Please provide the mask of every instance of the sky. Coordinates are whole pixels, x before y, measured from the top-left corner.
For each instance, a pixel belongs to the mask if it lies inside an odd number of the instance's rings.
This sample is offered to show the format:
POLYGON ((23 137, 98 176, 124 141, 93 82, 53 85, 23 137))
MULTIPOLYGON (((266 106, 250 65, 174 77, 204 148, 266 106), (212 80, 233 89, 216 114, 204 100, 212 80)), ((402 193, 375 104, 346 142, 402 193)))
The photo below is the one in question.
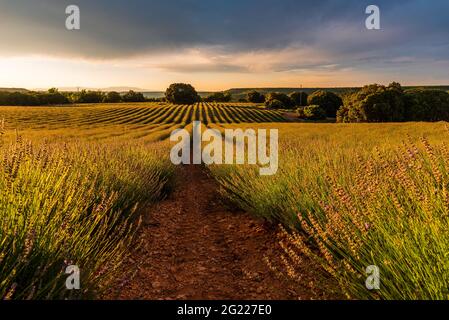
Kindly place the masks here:
POLYGON ((291 0, 109 0, 0 0, 0 87, 24 87, 29 89, 56 87, 96 87, 128 86, 151 90, 164 90, 171 82, 189 82, 199 90, 213 91, 241 87, 340 87, 397 81, 405 85, 449 85, 449 0, 317 0, 311 1, 291 0), (380 30, 369 30, 365 27, 366 7, 373 4, 380 8, 380 30), (66 30, 66 8, 69 4, 80 7, 80 30, 66 30))

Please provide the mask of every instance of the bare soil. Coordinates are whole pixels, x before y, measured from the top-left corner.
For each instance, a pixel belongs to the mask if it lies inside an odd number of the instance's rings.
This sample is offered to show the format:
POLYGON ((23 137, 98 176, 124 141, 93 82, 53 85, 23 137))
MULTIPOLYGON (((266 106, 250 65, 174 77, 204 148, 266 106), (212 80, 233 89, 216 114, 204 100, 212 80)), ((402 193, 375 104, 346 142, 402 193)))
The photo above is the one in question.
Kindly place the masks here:
POLYGON ((224 300, 313 299, 331 298, 321 276, 317 277, 317 271, 309 265, 305 265, 300 272, 302 281, 296 282, 276 275, 269 269, 264 261, 264 256, 275 256, 277 242, 275 228, 247 213, 231 210, 223 204, 217 191, 218 187, 214 179, 207 175, 207 170, 199 165, 186 165, 179 168, 177 188, 167 199, 144 211, 144 221, 139 233, 139 245, 133 248, 129 259, 123 266, 123 279, 118 279, 116 285, 102 298, 107 299, 136 299, 155 300, 164 299, 199 300, 220 299, 224 300))

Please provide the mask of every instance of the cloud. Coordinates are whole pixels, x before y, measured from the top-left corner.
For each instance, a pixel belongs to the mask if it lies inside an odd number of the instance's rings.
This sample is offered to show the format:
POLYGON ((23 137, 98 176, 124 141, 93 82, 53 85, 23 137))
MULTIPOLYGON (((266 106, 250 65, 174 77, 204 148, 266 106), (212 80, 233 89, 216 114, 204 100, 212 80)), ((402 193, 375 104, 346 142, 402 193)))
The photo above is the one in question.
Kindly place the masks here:
POLYGON ((281 49, 269 49, 246 51, 230 51, 226 48, 218 46, 202 47, 185 49, 172 53, 167 53, 149 54, 121 61, 127 64, 139 68, 154 69, 158 69, 171 72, 186 73, 201 73, 205 72, 214 73, 263 73, 293 71, 301 69, 317 69, 322 68, 328 70, 336 69, 339 65, 333 62, 333 58, 330 54, 311 47, 307 48, 289 47, 281 49))
POLYGON ((69 31, 65 29, 65 8, 74 1, 60 0, 0 0, 0 34, 2 45, 0 56, 17 56, 42 55, 73 59, 101 60, 110 62, 128 60, 143 67, 181 73, 251 73, 274 72, 301 72, 305 70, 321 70, 330 72, 336 70, 383 68, 389 65, 419 65, 423 68, 423 62, 449 61, 449 21, 446 14, 449 10, 449 2, 445 0, 434 0, 431 5, 425 0, 376 0, 381 10, 381 31, 366 30, 364 24, 366 7, 371 1, 361 0, 334 1, 268 0, 132 0, 128 1, 112 0, 76 0, 81 10, 81 31, 69 31))
POLYGON ((153 67, 167 71, 181 73, 201 73, 205 72, 210 73, 233 73, 238 72, 236 73, 248 72, 248 69, 243 66, 232 65, 224 64, 198 64, 192 63, 174 64, 170 64, 164 63, 166 64, 160 64, 153 67))

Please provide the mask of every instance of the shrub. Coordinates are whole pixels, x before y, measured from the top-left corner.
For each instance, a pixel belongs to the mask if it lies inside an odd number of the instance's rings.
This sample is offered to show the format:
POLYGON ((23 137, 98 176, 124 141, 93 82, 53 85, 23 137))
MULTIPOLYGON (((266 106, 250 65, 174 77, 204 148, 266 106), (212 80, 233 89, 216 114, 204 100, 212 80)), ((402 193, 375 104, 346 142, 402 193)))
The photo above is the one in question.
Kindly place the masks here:
MULTIPOLYGON (((272 106, 272 101, 275 100, 280 101, 282 105, 283 106, 279 108, 289 109, 294 107, 293 101, 292 101, 288 95, 282 93, 274 92, 273 93, 269 93, 266 98, 265 103, 269 108, 271 104, 272 106)), ((278 104, 277 101, 276 104, 278 104)))
POLYGON ((69 103, 68 97, 61 93, 56 89, 52 88, 47 92, 0 92, 0 105, 21 106, 51 105, 65 104, 69 103))
POLYGON ((247 93, 247 98, 245 99, 249 102, 254 103, 264 103, 265 101, 265 96, 262 94, 256 91, 251 91, 247 93))
POLYGON ((301 119, 305 119, 306 117, 304 111, 305 108, 303 107, 299 107, 299 109, 298 107, 296 111, 297 113, 299 118, 301 119))
POLYGON ((204 99, 205 102, 230 102, 232 98, 232 95, 229 93, 219 92, 215 92, 217 93, 214 93, 205 98, 204 99))
POLYGON ((192 104, 196 102, 200 101, 200 98, 194 87, 189 84, 180 83, 176 83, 170 85, 165 94, 166 100, 171 103, 178 104, 192 104))
POLYGON ((98 91, 89 91, 83 90, 79 92, 72 93, 71 98, 72 102, 77 103, 102 103, 104 94, 102 92, 98 91))
POLYGON ((327 117, 335 118, 338 110, 343 104, 342 100, 339 96, 332 92, 324 91, 315 91, 309 96, 307 101, 308 105, 317 105, 324 109, 327 117))
POLYGON ((295 106, 307 106, 308 102, 308 97, 307 93, 303 92, 294 92, 289 95, 289 96, 295 106))
POLYGON ((134 90, 130 90, 121 97, 122 101, 125 102, 144 102, 145 100, 145 98, 142 93, 133 91, 134 90))
POLYGON ((39 99, 33 93, 13 92, 0 92, 0 105, 21 106, 32 106, 39 105, 39 99))
POLYGON ((447 92, 440 90, 429 90, 417 89, 415 90, 406 91, 405 96, 406 103, 405 118, 410 121, 449 121, 449 95, 447 92))
POLYGON ((309 120, 322 120, 326 119, 326 113, 324 109, 317 105, 310 105, 312 106, 308 106, 303 109, 304 117, 309 120))
POLYGON ((61 93, 56 88, 52 88, 45 92, 39 92, 35 93, 39 105, 52 105, 65 104, 69 103, 69 101, 68 97, 61 93))
POLYGON ((282 102, 282 101, 275 99, 271 99, 273 100, 266 101, 265 103, 268 108, 273 109, 281 109, 285 108, 285 106, 282 102))
POLYGON ((117 103, 122 101, 122 99, 119 93, 114 91, 110 91, 112 92, 108 92, 104 97, 103 102, 108 103, 117 103))

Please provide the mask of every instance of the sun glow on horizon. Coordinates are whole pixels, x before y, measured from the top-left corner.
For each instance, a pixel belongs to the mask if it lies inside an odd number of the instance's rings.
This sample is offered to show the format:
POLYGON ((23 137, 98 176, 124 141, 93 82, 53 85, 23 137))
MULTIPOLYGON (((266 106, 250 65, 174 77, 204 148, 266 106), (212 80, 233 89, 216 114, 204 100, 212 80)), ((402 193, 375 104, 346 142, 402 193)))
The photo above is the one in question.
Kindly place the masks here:
POLYGON ((31 89, 44 89, 54 87, 90 87, 95 88, 118 87, 135 87, 147 90, 164 91, 170 83, 179 82, 192 83, 199 91, 219 91, 232 88, 257 87, 347 87, 359 86, 370 83, 388 83, 392 81, 399 81, 405 85, 440 84, 447 84, 442 80, 423 77, 418 82, 404 74, 400 74, 387 70, 359 70, 353 67, 342 67, 323 56, 318 57, 311 52, 300 50, 285 50, 278 52, 252 52, 228 55, 219 55, 194 49, 174 54, 164 54, 107 60, 91 60, 80 58, 54 57, 41 55, 8 57, 0 57, 0 87, 17 87, 31 89), (283 61, 294 61, 294 58, 303 63, 296 68, 284 68, 283 61))

